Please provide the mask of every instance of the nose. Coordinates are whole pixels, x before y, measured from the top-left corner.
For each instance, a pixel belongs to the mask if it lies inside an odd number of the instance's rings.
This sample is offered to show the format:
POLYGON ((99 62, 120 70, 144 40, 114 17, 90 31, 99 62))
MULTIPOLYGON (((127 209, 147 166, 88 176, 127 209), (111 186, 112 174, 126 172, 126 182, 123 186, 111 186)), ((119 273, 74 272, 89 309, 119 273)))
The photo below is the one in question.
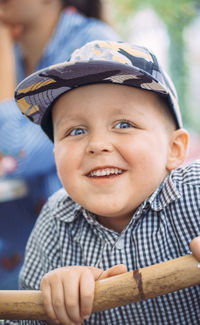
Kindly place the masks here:
POLYGON ((113 147, 112 143, 106 138, 102 136, 104 135, 100 135, 98 136, 94 136, 90 138, 88 144, 87 149, 87 153, 90 154, 94 155, 95 154, 106 153, 106 152, 108 153, 113 151, 113 147))

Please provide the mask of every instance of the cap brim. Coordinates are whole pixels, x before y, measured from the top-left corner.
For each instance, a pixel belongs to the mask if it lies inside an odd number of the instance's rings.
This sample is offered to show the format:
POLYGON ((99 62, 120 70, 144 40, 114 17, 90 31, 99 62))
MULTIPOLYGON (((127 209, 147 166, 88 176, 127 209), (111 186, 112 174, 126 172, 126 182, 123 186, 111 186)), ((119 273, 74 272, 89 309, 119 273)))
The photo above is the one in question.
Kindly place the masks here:
MULTIPOLYGON (((149 74, 143 70, 135 67, 120 63, 101 60, 96 61, 66 62, 48 67, 33 74, 21 82, 18 86, 15 93, 15 99, 22 112, 34 122, 41 125, 46 134, 53 140, 52 124, 50 127, 51 119, 51 112, 52 104, 64 93, 70 90, 81 86, 98 83, 111 83, 130 86, 152 91, 170 98, 172 96, 160 83, 149 74)), ((179 121, 176 115, 176 111, 172 106, 177 123, 179 121)), ((171 102, 173 103, 173 99, 171 98, 171 102)))

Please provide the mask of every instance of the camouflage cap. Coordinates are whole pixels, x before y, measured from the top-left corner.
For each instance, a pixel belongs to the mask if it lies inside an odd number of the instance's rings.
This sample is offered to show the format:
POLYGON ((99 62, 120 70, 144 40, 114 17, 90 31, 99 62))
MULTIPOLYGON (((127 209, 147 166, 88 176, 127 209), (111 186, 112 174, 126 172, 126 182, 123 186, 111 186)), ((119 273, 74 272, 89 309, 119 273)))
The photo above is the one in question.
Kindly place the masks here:
POLYGON ((51 111, 52 105, 59 96, 72 89, 85 85, 97 83, 111 83, 125 85, 140 88, 146 90, 155 92, 167 98, 178 129, 182 127, 182 122, 175 89, 172 82, 162 69, 153 53, 143 47, 136 46, 121 42, 111 41, 100 41, 96 40, 88 43, 79 49, 75 50, 68 61, 45 68, 29 76, 20 83, 16 89, 15 96, 16 101, 22 113, 35 123, 40 124, 46 134, 53 140, 53 130, 51 116, 51 111))

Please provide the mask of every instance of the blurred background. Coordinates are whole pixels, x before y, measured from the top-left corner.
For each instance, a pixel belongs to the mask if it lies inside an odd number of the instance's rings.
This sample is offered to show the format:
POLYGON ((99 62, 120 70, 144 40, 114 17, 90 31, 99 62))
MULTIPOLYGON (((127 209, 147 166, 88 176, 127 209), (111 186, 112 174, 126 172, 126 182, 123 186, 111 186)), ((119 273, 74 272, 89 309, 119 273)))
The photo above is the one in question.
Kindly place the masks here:
POLYGON ((110 0, 110 2, 104 0, 105 6, 105 16, 121 36, 123 40, 136 44, 146 46, 155 53, 164 69, 169 73, 176 87, 183 118, 184 126, 190 133, 190 146, 187 159, 188 162, 200 157, 200 60, 200 0, 170 0, 166 1, 160 0, 110 0))

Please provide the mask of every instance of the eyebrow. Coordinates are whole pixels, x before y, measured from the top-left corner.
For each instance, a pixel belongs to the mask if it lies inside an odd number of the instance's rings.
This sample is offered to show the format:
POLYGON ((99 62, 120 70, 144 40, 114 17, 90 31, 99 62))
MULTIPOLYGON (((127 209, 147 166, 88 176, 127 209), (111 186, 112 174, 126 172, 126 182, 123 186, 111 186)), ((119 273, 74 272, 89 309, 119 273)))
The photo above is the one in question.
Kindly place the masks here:
MULTIPOLYGON (((116 108, 116 114, 120 115, 124 115, 125 116, 129 114, 129 112, 125 111, 125 110, 120 108, 116 108)), ((133 107, 135 108, 132 108, 133 113, 135 111, 141 115, 142 117, 144 114, 144 112, 139 109, 136 108, 138 107, 133 107)))
MULTIPOLYGON (((81 115, 79 114, 69 114, 71 113, 67 114, 67 118, 66 116, 62 117, 57 121, 56 122, 54 126, 56 128, 61 124, 65 122, 65 121, 69 121, 74 122, 72 121, 77 121, 78 118, 80 120, 81 115)), ((125 116, 127 116, 129 113, 124 109, 119 108, 115 107, 115 114, 125 116)), ((138 112, 139 114, 143 116, 144 115, 143 111, 138 110, 137 107, 134 107, 133 110, 134 112, 134 110, 138 112)))
POLYGON ((54 126, 56 128, 58 128, 58 126, 66 121, 75 121, 79 118, 80 120, 80 115, 76 114, 78 115, 69 115, 71 114, 68 115, 63 117, 63 116, 57 121, 56 122, 54 126))
POLYGON ((116 114, 122 115, 126 115, 126 112, 123 110, 119 108, 114 109, 116 110, 116 114))

